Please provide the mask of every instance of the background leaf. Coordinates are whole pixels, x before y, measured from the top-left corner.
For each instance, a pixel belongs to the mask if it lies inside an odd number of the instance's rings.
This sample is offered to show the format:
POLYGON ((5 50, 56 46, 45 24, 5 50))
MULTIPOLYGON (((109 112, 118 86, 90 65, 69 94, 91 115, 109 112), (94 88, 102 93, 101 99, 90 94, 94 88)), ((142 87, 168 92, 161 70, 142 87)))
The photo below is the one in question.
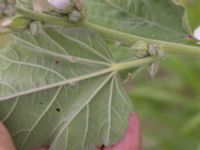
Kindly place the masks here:
POLYGON ((157 149, 168 150, 179 150, 177 149, 186 150, 191 149, 198 150, 199 145, 200 133, 198 129, 200 124, 199 113, 200 104, 199 102, 200 98, 199 87, 199 78, 200 72, 199 70, 200 64, 198 59, 191 58, 187 58, 188 61, 184 61, 187 59, 174 56, 170 56, 161 63, 161 67, 159 72, 155 80, 150 80, 148 75, 145 70, 142 72, 130 83, 128 88, 130 97, 132 99, 137 112, 140 114, 141 118, 142 125, 143 135, 142 141, 144 150, 153 150, 157 149))
POLYGON ((168 41, 174 41, 179 42, 185 39, 188 29, 184 29, 184 8, 175 4, 172 0, 142 0, 144 1, 138 0, 86 0, 86 5, 88 8, 88 17, 91 22, 113 29, 145 37, 151 38, 168 41))

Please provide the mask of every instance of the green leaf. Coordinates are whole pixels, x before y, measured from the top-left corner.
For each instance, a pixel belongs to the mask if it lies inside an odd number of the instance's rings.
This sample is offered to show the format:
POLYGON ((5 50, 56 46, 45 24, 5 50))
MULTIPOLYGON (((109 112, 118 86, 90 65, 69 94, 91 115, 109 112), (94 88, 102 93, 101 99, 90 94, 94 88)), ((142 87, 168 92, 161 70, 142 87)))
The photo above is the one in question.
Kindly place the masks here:
POLYGON ((184 23, 187 22, 183 19, 184 13, 184 8, 175 4, 172 0, 94 0, 86 0, 86 5, 88 8, 88 19, 92 22, 96 24, 116 30, 144 37, 168 41, 174 41, 179 42, 186 39, 185 38, 189 29, 185 29, 186 24, 184 23))
POLYGON ((15 41, 8 47, 0 50, 0 119, 6 123, 17 147, 17 149, 26 150, 30 148, 48 144, 52 145, 52 150, 94 150, 96 145, 107 144, 112 144, 118 141, 122 137, 123 133, 127 127, 127 121, 129 113, 133 111, 132 105, 129 99, 122 89, 120 80, 117 73, 112 68, 113 60, 103 40, 93 32, 87 29, 69 29, 46 27, 44 31, 33 37, 29 32, 19 33, 15 37, 15 41))

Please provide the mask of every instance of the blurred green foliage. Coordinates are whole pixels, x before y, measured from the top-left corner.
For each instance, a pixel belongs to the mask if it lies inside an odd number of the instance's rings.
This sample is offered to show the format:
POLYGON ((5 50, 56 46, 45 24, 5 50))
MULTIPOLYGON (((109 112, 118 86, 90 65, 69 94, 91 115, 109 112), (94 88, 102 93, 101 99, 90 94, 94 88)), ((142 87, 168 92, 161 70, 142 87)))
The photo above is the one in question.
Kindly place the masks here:
MULTIPOLYGON (((176 56, 170 56, 165 58, 161 64, 161 68, 159 73, 156 79, 150 79, 147 72, 145 70, 135 77, 132 82, 133 87, 128 89, 129 90, 129 94, 133 101, 135 107, 141 118, 142 123, 143 135, 143 150, 200 150, 200 81, 200 59, 192 58, 185 58, 176 56)), ((200 25, 200 0, 181 0, 187 9, 187 13, 191 27, 194 29, 200 25)))
POLYGON ((161 68, 159 73, 156 79, 150 79, 146 71, 141 72, 132 82, 133 87, 129 89, 129 94, 132 99, 137 112, 140 114, 142 122, 143 128, 143 150, 153 150, 157 149, 166 150, 198 150, 198 146, 200 143, 200 95, 200 61, 198 60, 186 58, 181 58, 172 56, 166 58, 161 64, 161 68))

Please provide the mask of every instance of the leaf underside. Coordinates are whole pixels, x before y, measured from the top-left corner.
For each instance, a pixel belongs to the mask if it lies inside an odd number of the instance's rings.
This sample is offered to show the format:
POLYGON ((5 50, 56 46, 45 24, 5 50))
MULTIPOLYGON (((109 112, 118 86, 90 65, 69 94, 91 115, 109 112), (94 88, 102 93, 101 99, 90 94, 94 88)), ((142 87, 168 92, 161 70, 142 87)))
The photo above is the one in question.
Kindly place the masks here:
POLYGON ((64 29, 60 27, 56 27, 48 26, 36 36, 31 36, 29 32, 19 33, 15 34, 15 41, 5 48, 0 50, 0 118, 7 125, 17 147, 17 149, 24 150, 42 145, 52 145, 51 150, 94 150, 96 145, 110 145, 117 142, 122 136, 127 126, 128 115, 133 111, 132 105, 123 90, 117 73, 110 70, 110 65, 114 63, 109 51, 106 46, 103 40, 93 32, 87 29, 82 28, 76 29, 64 29))

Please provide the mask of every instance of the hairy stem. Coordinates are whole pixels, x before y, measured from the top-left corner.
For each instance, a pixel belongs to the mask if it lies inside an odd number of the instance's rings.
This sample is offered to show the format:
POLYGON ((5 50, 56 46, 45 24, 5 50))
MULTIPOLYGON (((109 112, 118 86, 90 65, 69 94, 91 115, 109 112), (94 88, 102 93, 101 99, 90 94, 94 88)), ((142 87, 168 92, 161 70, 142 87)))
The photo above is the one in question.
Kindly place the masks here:
POLYGON ((168 53, 181 55, 185 56, 200 57, 200 47, 191 46, 177 43, 168 42, 157 40, 146 38, 134 35, 127 33, 125 33, 107 28, 91 23, 87 21, 81 23, 75 24, 69 23, 67 18, 60 17, 56 16, 53 16, 46 14, 36 12, 22 8, 17 8, 17 11, 28 18, 35 20, 38 20, 43 22, 46 23, 57 25, 66 26, 64 27, 84 26, 92 28, 98 32, 103 36, 109 39, 116 40, 128 45, 131 45, 138 41, 142 41, 141 40, 147 43, 150 43, 159 45, 164 52, 168 53))
POLYGON ((53 16, 48 14, 36 12, 31 10, 19 7, 16 7, 17 12, 23 15, 29 19, 41 21, 41 22, 50 24, 54 25, 58 25, 68 27, 72 27, 77 26, 82 24, 83 23, 76 24, 68 22, 68 18, 66 17, 53 16))
POLYGON ((84 24, 89 27, 93 28, 103 36, 109 39, 111 39, 122 42, 123 43, 128 45, 132 45, 136 42, 139 41, 143 41, 147 43, 158 44, 161 48, 161 49, 167 53, 177 54, 180 55, 186 56, 199 57, 200 59, 200 47, 191 46, 178 43, 167 42, 163 41, 146 38, 122 32, 110 29, 90 23, 91 22, 85 22, 84 24))
POLYGON ((145 58, 134 60, 126 62, 114 64, 112 66, 112 70, 116 72, 124 70, 131 68, 132 68, 145 65, 149 64, 157 60, 155 59, 157 58, 151 57, 145 57, 145 58))

